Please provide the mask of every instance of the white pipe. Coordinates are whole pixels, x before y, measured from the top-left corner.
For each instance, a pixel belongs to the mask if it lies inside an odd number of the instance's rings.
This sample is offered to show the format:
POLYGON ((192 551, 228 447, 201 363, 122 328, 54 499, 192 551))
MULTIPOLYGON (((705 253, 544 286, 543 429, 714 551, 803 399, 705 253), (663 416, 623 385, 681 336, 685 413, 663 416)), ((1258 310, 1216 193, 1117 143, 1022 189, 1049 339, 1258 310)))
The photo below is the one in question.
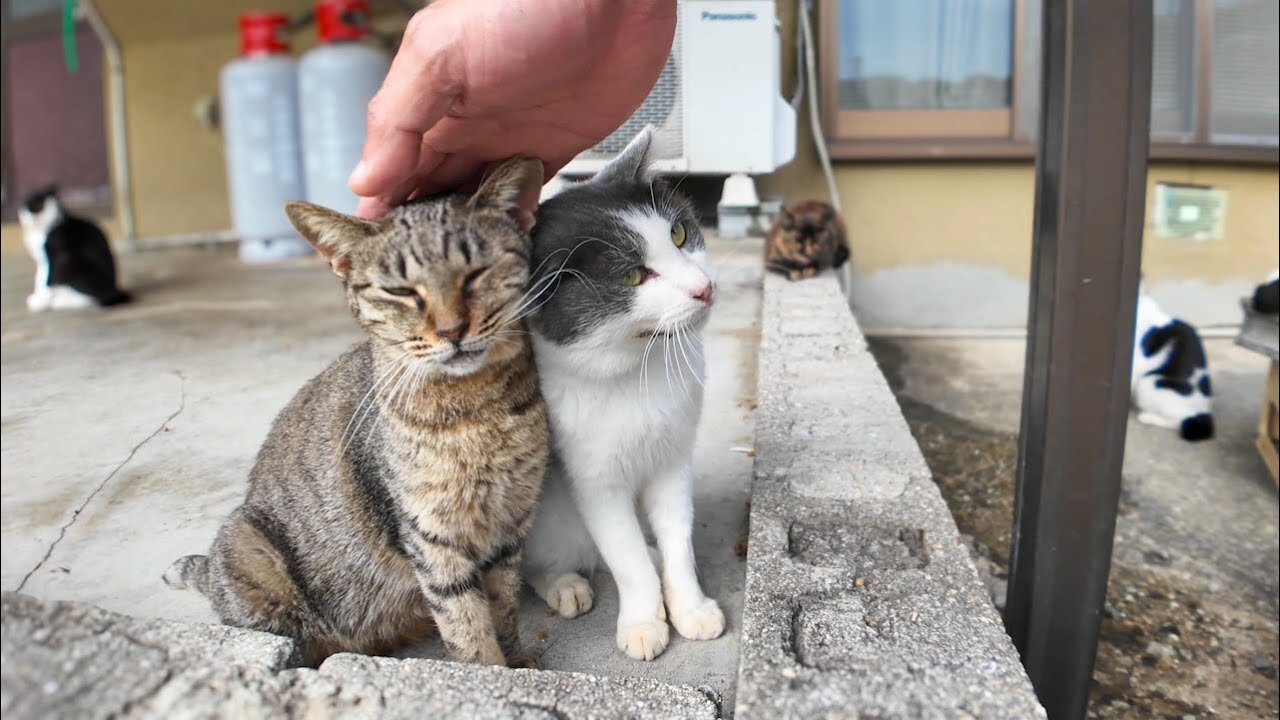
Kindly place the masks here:
POLYGON ((799 0, 797 8, 800 15, 800 22, 804 40, 805 72, 808 86, 809 116, 814 141, 824 173, 831 204, 840 212, 841 202, 832 167, 832 163, 827 149, 819 115, 816 66, 808 0, 799 0))
POLYGON ((93 0, 78 0, 77 9, 88 23, 102 45, 107 62, 111 120, 110 135, 112 146, 112 164, 116 210, 122 233, 125 247, 131 251, 137 249, 137 240, 134 213, 126 119, 123 60, 119 44, 102 17, 93 0))
MULTIPOLYGON (((808 92, 809 118, 814 142, 822 167, 827 186, 830 202, 837 212, 843 214, 841 201, 819 116, 816 64, 810 13, 810 0, 797 0, 797 11, 799 15, 799 25, 803 36, 804 54, 804 68, 808 92)), ((848 302, 852 305, 853 262, 851 258, 839 269, 839 280, 848 302)), ((798 92, 795 101, 800 99, 798 92)))

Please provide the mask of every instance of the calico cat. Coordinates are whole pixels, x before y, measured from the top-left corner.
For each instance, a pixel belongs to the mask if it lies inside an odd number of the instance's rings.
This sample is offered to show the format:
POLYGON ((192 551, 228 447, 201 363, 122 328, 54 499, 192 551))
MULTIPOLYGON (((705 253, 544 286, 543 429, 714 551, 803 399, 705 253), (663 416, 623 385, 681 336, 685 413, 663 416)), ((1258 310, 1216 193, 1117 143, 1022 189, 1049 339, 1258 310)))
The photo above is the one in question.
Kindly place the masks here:
POLYGON ((286 206, 291 221, 341 277, 350 309, 369 336, 308 383, 277 417, 252 469, 247 497, 222 526, 208 555, 179 559, 164 576, 172 587, 193 587, 208 597, 224 623, 294 637, 313 666, 334 652, 386 653, 424 638, 434 623, 457 661, 490 664, 524 664, 517 626, 521 552, 545 469, 550 434, 529 339, 517 317, 527 287, 530 229, 543 175, 538 161, 511 159, 489 175, 474 196, 444 195, 409 203, 378 221, 366 221, 298 201, 286 206))
POLYGON ((1153 425, 1177 429, 1183 439, 1194 442, 1213 438, 1214 430, 1211 403, 1212 390, 1205 351, 1199 335, 1192 326, 1165 313, 1150 295, 1141 293, 1138 300, 1135 330, 1135 343, 1131 382, 1132 400, 1138 412, 1138 421, 1153 425))
POLYGON ((76 309, 100 306, 105 307, 128 302, 132 297, 117 286, 115 260, 105 234, 92 222, 66 212, 59 201, 56 186, 48 186, 29 195, 19 209, 18 214, 26 248, 36 265, 33 292, 26 299, 28 309, 33 312, 55 309, 76 309))
POLYGON ((590 181, 567 188, 542 204, 534 234, 534 286, 539 305, 531 317, 535 352, 552 425, 553 452, 535 524, 526 547, 525 575, 536 592, 565 618, 590 610, 594 595, 584 576, 601 556, 617 584, 620 601, 615 637, 618 648, 634 659, 652 660, 669 642, 668 614, 678 633, 690 639, 712 639, 724 632, 724 616, 717 602, 705 595, 698 581, 692 544, 692 451, 701 408, 703 373, 701 334, 714 298, 714 273, 691 201, 649 173, 647 157, 653 129, 645 128, 620 155, 590 181), (642 504, 659 550, 648 548, 637 515, 637 501, 642 504), (661 579, 654 565, 660 550, 661 579))
POLYGON ((766 240, 765 264, 768 270, 784 275, 793 281, 811 277, 828 268, 838 268, 849 259, 845 227, 839 215, 831 205, 820 201, 810 200, 796 203, 782 210, 773 221, 766 240))

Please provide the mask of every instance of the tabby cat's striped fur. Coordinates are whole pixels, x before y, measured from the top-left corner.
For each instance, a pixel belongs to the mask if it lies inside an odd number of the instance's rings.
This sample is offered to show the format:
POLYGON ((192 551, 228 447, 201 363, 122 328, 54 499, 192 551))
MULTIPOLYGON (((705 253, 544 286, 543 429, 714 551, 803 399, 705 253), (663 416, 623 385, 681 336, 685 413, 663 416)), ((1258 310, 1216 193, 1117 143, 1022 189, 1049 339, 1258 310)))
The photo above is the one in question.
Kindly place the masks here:
POLYGON ((350 308, 370 336, 306 385, 277 418, 252 470, 247 499, 222 526, 208 556, 182 557, 165 576, 170 585, 194 587, 207 596, 225 623, 294 637, 312 664, 335 652, 385 653, 423 638, 436 625, 456 660, 490 664, 523 663, 517 625, 521 544, 531 524, 548 452, 547 419, 520 313, 529 274, 529 229, 543 176, 540 162, 516 159, 495 170, 474 196, 443 196, 405 205, 378 222, 361 220, 303 203, 290 203, 289 217, 342 278, 350 308))

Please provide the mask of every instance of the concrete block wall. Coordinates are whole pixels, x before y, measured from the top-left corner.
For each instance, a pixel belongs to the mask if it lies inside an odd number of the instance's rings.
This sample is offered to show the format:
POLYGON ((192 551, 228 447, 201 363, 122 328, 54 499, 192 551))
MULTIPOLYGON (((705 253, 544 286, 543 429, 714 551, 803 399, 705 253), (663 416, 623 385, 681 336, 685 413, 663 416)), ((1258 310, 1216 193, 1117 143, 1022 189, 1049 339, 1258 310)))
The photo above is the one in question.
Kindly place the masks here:
POLYGON ((772 274, 765 278, 756 421, 756 451, 736 716, 741 720, 776 718, 1033 718, 1045 716, 1002 624, 980 582, 966 548, 890 390, 870 353, 833 274, 794 284, 772 274))

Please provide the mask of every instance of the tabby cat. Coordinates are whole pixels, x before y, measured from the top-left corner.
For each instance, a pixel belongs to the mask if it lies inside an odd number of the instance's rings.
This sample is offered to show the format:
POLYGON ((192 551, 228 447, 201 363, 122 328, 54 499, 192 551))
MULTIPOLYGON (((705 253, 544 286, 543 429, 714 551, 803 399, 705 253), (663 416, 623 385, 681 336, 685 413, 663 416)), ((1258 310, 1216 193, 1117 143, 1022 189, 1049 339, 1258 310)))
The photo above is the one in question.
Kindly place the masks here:
POLYGON ((838 268, 850 258, 844 224, 834 207, 821 201, 808 200, 796 203, 784 209, 775 217, 767 237, 765 263, 768 270, 784 275, 793 281, 812 277, 827 268, 838 268))
POLYGON ((523 664, 517 626, 522 541, 531 526, 548 454, 549 430, 528 337, 519 320, 529 275, 529 236, 544 171, 536 160, 511 159, 490 174, 474 196, 440 195, 397 208, 380 221, 361 220, 298 201, 286 207, 292 222, 342 278, 349 306, 369 337, 308 383, 278 416, 251 472, 248 496, 221 528, 208 555, 179 559, 164 577, 174 587, 193 587, 208 597, 224 623, 295 637, 312 665, 337 652, 386 653, 424 638, 435 624, 456 661, 490 664, 523 664))

